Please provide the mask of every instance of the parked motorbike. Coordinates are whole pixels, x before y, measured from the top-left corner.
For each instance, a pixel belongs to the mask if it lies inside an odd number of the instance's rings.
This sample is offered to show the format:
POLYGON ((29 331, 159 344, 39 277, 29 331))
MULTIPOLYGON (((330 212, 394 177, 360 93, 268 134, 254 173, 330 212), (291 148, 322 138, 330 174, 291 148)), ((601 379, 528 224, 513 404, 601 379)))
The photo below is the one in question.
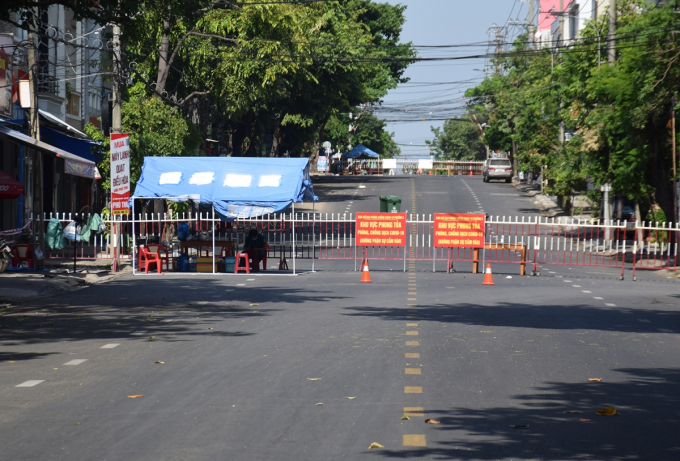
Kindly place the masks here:
POLYGON ((10 266, 12 258, 11 251, 10 247, 6 243, 4 238, 0 237, 0 273, 2 273, 10 266))

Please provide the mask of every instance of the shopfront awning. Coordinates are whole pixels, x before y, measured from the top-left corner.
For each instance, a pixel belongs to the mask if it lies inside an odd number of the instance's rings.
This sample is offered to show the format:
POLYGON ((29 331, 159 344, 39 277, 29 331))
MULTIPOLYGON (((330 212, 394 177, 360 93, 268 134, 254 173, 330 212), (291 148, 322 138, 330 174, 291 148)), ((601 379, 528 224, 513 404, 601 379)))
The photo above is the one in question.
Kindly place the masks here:
POLYGON ((24 147, 37 150, 45 154, 58 158, 64 159, 67 162, 66 171, 68 173, 90 178, 95 178, 96 165, 93 161, 85 159, 77 155, 70 153, 46 143, 35 139, 20 132, 9 128, 0 124, 0 137, 7 139, 24 147))
POLYGON ((52 128, 41 126, 40 130, 41 140, 72 154, 79 156, 83 159, 95 162, 100 161, 102 157, 101 150, 102 143, 87 139, 70 136, 52 128))

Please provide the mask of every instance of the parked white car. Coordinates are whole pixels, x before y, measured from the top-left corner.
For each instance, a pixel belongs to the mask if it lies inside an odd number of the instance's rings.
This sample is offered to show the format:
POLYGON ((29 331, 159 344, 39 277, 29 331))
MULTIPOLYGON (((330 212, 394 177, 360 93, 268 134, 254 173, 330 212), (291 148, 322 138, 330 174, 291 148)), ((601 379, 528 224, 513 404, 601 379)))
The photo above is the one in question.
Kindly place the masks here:
POLYGON ((483 181, 488 182, 493 179, 504 180, 508 183, 512 181, 512 166, 509 159, 487 159, 484 164, 483 169, 483 181))

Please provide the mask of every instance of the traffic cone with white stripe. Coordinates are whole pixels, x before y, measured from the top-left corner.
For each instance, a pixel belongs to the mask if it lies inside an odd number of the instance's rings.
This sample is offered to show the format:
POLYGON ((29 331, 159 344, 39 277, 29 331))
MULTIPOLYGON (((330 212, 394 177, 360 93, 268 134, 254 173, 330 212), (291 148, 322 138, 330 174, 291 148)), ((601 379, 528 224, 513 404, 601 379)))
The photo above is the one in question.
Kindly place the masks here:
POLYGON ((473 176, 473 172, 471 169, 469 175, 471 177, 473 176))
POLYGON ((492 273, 490 264, 487 264, 486 270, 485 273, 483 285, 495 285, 492 278, 492 273))
POLYGON ((360 281, 360 283, 372 283, 372 279, 371 281, 370 276, 368 261, 369 260, 365 259, 362 262, 362 277, 360 281))

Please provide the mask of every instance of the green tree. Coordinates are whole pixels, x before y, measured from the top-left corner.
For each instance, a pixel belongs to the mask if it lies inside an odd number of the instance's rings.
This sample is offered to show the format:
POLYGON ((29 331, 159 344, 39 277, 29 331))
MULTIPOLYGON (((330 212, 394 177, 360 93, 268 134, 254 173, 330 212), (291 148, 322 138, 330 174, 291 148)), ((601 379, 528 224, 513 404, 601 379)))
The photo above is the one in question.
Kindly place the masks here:
POLYGON ((329 141, 334 148, 339 148, 344 151, 348 150, 349 143, 354 146, 361 144, 378 153, 381 158, 390 158, 400 154, 400 150, 393 138, 394 134, 385 130, 386 126, 386 122, 378 118, 371 112, 366 112, 362 113, 358 107, 353 110, 354 117, 351 121, 348 113, 336 114, 330 118, 325 127, 325 140, 329 141), (350 124, 355 128, 352 132, 348 132, 350 124))
MULTIPOLYGON (((142 84, 137 84, 130 90, 129 99, 122 104, 122 131, 130 134, 130 180, 133 187, 139 178, 145 156, 171 156, 196 155, 196 149, 200 143, 201 137, 197 131, 176 108, 168 105, 159 99, 146 97, 142 84)), ((103 142, 103 155, 102 160, 98 165, 102 178, 102 185, 105 190, 110 190, 110 152, 109 137, 104 136, 102 130, 91 124, 87 124, 85 128, 86 132, 93 140, 103 142)))
POLYGON ((446 120, 442 128, 438 127, 430 127, 434 135, 434 139, 425 141, 426 144, 430 145, 437 159, 446 160, 485 160, 487 152, 478 127, 468 119, 460 118, 446 120))

